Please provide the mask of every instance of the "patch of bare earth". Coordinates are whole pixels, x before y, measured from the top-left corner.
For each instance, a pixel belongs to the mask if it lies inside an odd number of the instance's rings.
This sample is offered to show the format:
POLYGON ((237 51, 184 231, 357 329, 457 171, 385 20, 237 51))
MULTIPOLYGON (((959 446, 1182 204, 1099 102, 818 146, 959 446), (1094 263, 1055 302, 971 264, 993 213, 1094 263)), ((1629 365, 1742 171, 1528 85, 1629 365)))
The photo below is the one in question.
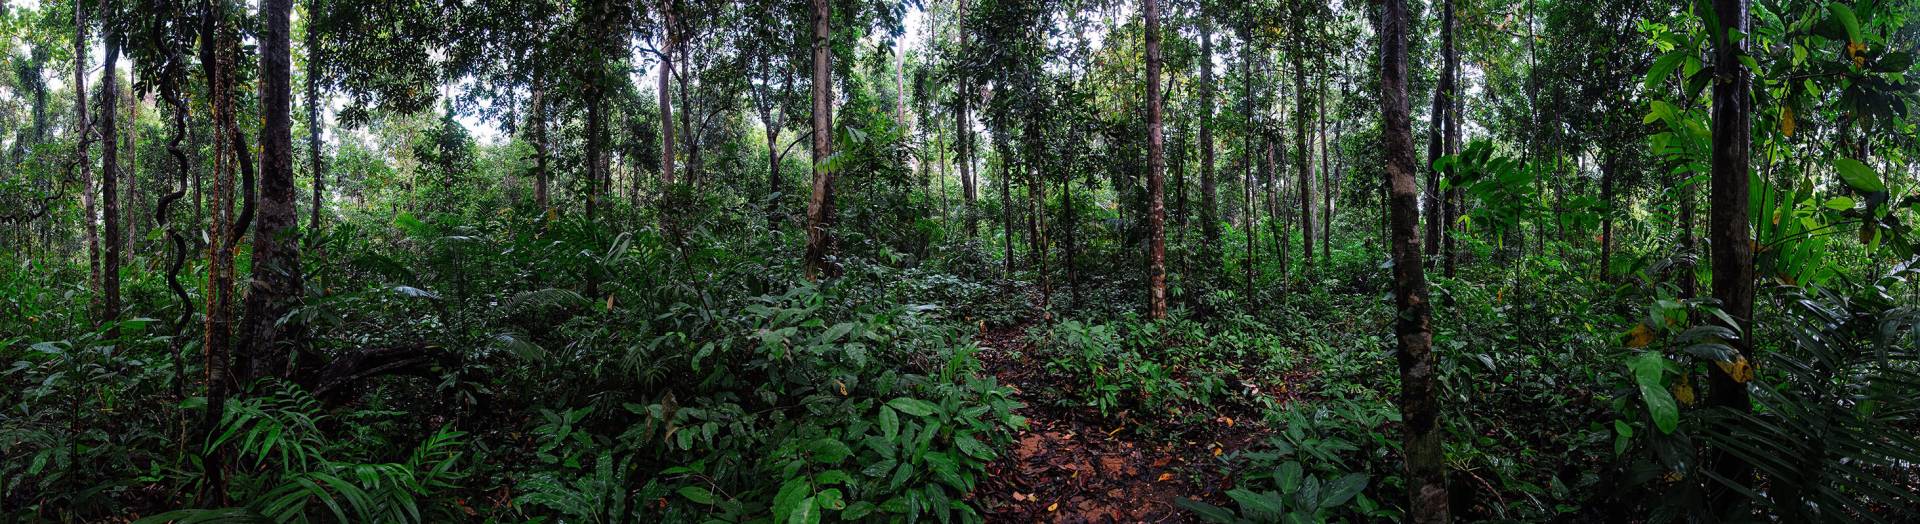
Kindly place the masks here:
MULTIPOLYGON (((1240 409, 1208 420, 1155 429, 1153 436, 1141 434, 1144 425, 1125 414, 1105 417, 1090 407, 1065 407, 1044 395, 1063 390, 1043 370, 1045 363, 1029 355, 1025 324, 983 331, 980 340, 986 369, 1014 391, 1025 406, 1017 412, 1028 420, 1029 427, 1018 434, 1013 445, 988 467, 988 475, 971 496, 989 522, 1050 522, 1075 523, 1138 522, 1195 522, 1194 515, 1175 504, 1184 497, 1228 505, 1224 492, 1233 487, 1233 475, 1224 459, 1263 443, 1272 432, 1252 409, 1240 409)), ((1292 395, 1280 394, 1276 400, 1289 401, 1292 395)))

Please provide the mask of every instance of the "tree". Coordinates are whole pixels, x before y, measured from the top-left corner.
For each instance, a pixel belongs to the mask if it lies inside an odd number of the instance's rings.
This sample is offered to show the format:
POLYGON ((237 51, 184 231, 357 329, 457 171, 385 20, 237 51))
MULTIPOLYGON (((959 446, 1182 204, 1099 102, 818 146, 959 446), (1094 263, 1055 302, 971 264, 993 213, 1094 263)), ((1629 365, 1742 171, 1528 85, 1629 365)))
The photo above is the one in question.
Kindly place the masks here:
POLYGON ((266 27, 260 47, 261 150, 260 195, 252 245, 252 276, 245 302, 245 314, 242 320, 240 359, 246 378, 285 377, 291 351, 288 346, 300 337, 290 334, 285 316, 298 301, 303 289, 297 233, 298 219, 295 207, 291 136, 291 0, 263 0, 262 13, 266 27))
MULTIPOLYGON (((1752 101, 1750 72, 1741 60, 1746 54, 1749 30, 1748 0, 1715 0, 1709 24, 1713 37, 1712 137, 1709 236, 1712 276, 1711 291, 1731 320, 1729 328, 1742 335, 1729 342, 1738 351, 1737 361, 1742 364, 1754 354, 1751 326, 1755 289, 1752 245, 1749 230, 1749 191, 1752 101)), ((1709 457, 1711 473, 1730 486, 1721 486, 1712 492, 1712 506, 1722 516, 1738 519, 1744 516, 1728 514, 1743 497, 1742 493, 1751 483, 1752 467, 1727 450, 1714 450, 1709 457)), ((1709 366, 1709 406, 1744 413, 1751 411, 1751 401, 1744 378, 1737 378, 1727 371, 1734 366, 1709 366)))
POLYGON ((1164 174, 1166 167, 1164 152, 1165 140, 1163 126, 1163 92, 1160 87, 1163 64, 1158 0, 1144 0, 1147 89, 1147 121, 1149 168, 1147 183, 1148 209, 1148 260, 1149 316, 1155 319, 1165 318, 1167 314, 1167 300, 1165 258, 1165 219, 1164 174))
POLYGON ((1431 311, 1423 269, 1417 214, 1418 197, 1414 179, 1415 168, 1407 91, 1407 28, 1410 19, 1405 0, 1386 0, 1381 29, 1381 90, 1383 141, 1391 200, 1390 219, 1393 232, 1393 270, 1395 277, 1396 335, 1401 382, 1400 408, 1404 422, 1403 451, 1411 522, 1450 523, 1437 395, 1436 358, 1432 351, 1431 311))
POLYGON ((807 279, 815 281, 834 275, 835 271, 828 260, 833 250, 830 228, 833 221, 833 172, 828 164, 832 151, 831 35, 830 30, 831 0, 812 0, 813 14, 812 98, 813 158, 811 195, 807 204, 808 221, 805 272, 807 279))
POLYGON ((660 59, 658 75, 658 91, 662 144, 661 167, 662 181, 670 186, 675 182, 674 160, 675 156, 675 135, 669 78, 674 69, 674 54, 677 49, 677 29, 675 25, 673 0, 661 0, 659 8, 661 19, 661 47, 657 53, 660 59))
POLYGON ((1201 157, 1201 171, 1200 175, 1201 199, 1199 216, 1201 221, 1203 244, 1200 251, 1203 267, 1211 268, 1221 263, 1217 252, 1220 236, 1216 182, 1214 141, 1212 133, 1215 89, 1212 68, 1213 53, 1212 38, 1213 18, 1203 9, 1197 15, 1201 20, 1200 90, 1201 94, 1199 134, 1199 146, 1201 157))
MULTIPOLYGON (((121 34, 108 23, 103 23, 105 50, 100 88, 99 135, 101 146, 101 217, 105 245, 100 262, 102 266, 103 322, 109 326, 108 338, 119 338, 118 320, 121 307, 120 286, 120 272, 123 230, 120 225, 122 217, 119 196, 120 181, 118 176, 120 165, 117 112, 118 86, 117 64, 120 53, 121 34)), ((102 9, 102 22, 109 21, 108 13, 102 9)), ((102 8, 112 5, 103 1, 102 8)))
POLYGON ((311 21, 312 14, 322 9, 319 0, 307 0, 308 22, 305 31, 305 49, 307 62, 304 74, 306 80, 305 93, 307 113, 308 148, 311 176, 313 181, 309 228, 313 245, 317 249, 326 189, 326 178, 328 173, 324 164, 319 82, 321 69, 318 65, 321 57, 320 48, 320 31, 311 21))
MULTIPOLYGON (((76 0, 73 4, 75 29, 74 48, 75 136, 78 144, 76 149, 77 161, 81 175, 83 211, 84 235, 89 263, 89 287, 101 291, 104 297, 99 239, 92 172, 88 154, 88 147, 92 139, 86 97, 86 60, 89 55, 84 0, 76 0)), ((106 313, 96 310, 96 324, 104 321, 106 313)))

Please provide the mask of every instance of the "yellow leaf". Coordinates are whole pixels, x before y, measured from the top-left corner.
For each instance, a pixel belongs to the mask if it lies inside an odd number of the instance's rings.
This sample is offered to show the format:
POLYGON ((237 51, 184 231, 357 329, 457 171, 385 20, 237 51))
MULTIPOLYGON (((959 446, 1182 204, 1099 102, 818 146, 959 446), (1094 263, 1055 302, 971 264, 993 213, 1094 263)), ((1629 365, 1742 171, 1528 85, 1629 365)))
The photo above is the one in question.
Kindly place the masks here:
POLYGON ((846 386, 843 381, 838 380, 834 380, 834 383, 836 386, 840 395, 844 397, 848 395, 848 391, 846 386))
POLYGON ((1213 455, 1217 457, 1222 455, 1223 453, 1223 449, 1217 447, 1213 449, 1213 455))
POLYGON ((1796 129, 1795 114, 1791 106, 1783 106, 1781 113, 1780 129, 1785 136, 1791 137, 1796 129))
POLYGON ((1651 343, 1654 338, 1654 332, 1644 324, 1639 324, 1626 334, 1626 346, 1632 348, 1639 348, 1644 347, 1651 343))
POLYGON ((1047 510, 1050 512, 1056 511, 1059 505, 1059 503, 1054 503, 1049 505, 1047 510))
POLYGON ((1865 58, 1863 53, 1867 47, 1863 43, 1859 42, 1849 42, 1846 48, 1846 53, 1852 60, 1856 67, 1863 67, 1865 58))
POLYGON ((1158 481, 1162 481, 1162 482, 1170 480, 1174 477, 1171 473, 1163 473, 1158 477, 1158 481))
POLYGON ((1737 383, 1745 383, 1749 381, 1753 378, 1753 370, 1749 361, 1743 356, 1738 356, 1734 361, 1719 361, 1715 363, 1717 367, 1725 373, 1737 383))
POLYGON ((1683 376, 1681 380, 1672 387, 1672 391, 1673 395, 1678 402, 1683 405, 1689 406, 1693 405, 1696 399, 1695 393, 1689 381, 1683 376))
POLYGON ((610 294, 607 298, 606 303, 606 310, 610 311, 614 305, 614 295, 610 294))

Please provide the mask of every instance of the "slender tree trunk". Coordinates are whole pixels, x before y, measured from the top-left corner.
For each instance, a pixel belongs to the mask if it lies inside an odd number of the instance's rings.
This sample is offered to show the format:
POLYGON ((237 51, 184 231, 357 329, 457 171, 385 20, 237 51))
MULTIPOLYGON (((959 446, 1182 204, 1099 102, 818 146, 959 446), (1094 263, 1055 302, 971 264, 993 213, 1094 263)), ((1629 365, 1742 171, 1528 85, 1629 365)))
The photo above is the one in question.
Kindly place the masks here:
MULTIPOLYGON (((307 228, 311 233, 309 246, 315 257, 319 257, 319 233, 322 227, 322 216, 325 203, 327 170, 324 161, 321 115, 319 90, 320 66, 319 31, 308 18, 304 46, 307 54, 306 77, 307 124, 310 168, 313 181, 309 223, 307 228)), ((319 12, 318 0, 308 0, 309 13, 319 12)))
POLYGON ((1203 12, 1198 15, 1203 18, 1201 31, 1202 47, 1200 64, 1201 76, 1199 87, 1202 99, 1200 105, 1199 147, 1201 155, 1201 171, 1200 175, 1201 195, 1199 218, 1202 227, 1203 243, 1201 254, 1203 272, 1209 274, 1221 264, 1218 253, 1221 234, 1219 224, 1214 142, 1212 132, 1215 89, 1212 67, 1212 20, 1203 12))
POLYGON ((265 0, 262 9, 266 30, 260 47, 261 87, 260 99, 262 116, 260 198, 252 248, 252 280, 245 301, 245 315, 242 321, 241 359, 251 365, 246 368, 247 378, 285 377, 291 350, 288 346, 298 335, 280 322, 298 301, 303 288, 297 234, 298 228, 293 179, 291 133, 291 53, 290 24, 291 0, 265 0))
POLYGON ((833 251, 830 229, 834 218, 834 173, 824 167, 824 162, 832 153, 831 34, 829 24, 831 17, 831 0, 812 0, 813 14, 812 80, 813 162, 812 192, 807 206, 808 220, 805 277, 814 282, 838 274, 833 265, 828 260, 833 251))
MULTIPOLYGON (((673 61, 674 43, 672 35, 673 14, 670 6, 663 10, 664 47, 659 54, 661 58, 658 74, 658 93, 661 118, 661 136, 662 152, 661 159, 662 181, 669 186, 675 182, 675 134, 670 85, 670 75, 673 69, 673 61)), ((775 146, 774 142, 769 142, 770 155, 775 146)))
POLYGON ((1425 253, 1427 258, 1423 266, 1432 269, 1438 260, 1443 244, 1442 236, 1447 234, 1446 219, 1447 200, 1439 187, 1444 173, 1432 167, 1432 163, 1448 153, 1445 144, 1447 130, 1451 119, 1451 101, 1455 89, 1453 72, 1449 66, 1453 37, 1453 4, 1451 0, 1445 0, 1442 10, 1441 30, 1442 36, 1442 61, 1440 78, 1436 87, 1430 115, 1430 122, 1427 166, 1428 176, 1425 202, 1427 220, 1425 253))
POLYGON ((1612 153, 1608 152, 1609 158, 1602 160, 1601 168, 1602 218, 1601 254, 1597 276, 1602 282, 1612 282, 1611 257, 1613 241, 1615 206, 1615 184, 1617 160, 1611 157, 1612 153))
MULTIPOLYGON (((1449 82, 1445 146, 1447 155, 1456 155, 1460 152, 1464 97, 1460 96, 1464 84, 1459 65, 1459 53, 1455 44, 1454 29, 1456 22, 1452 1, 1448 0, 1446 8, 1448 35, 1444 42, 1446 66, 1450 78, 1449 82)), ((1458 221, 1464 210, 1464 191, 1457 185, 1447 191, 1443 213, 1445 222, 1443 226, 1447 231, 1443 237, 1444 273, 1447 278, 1454 278, 1458 259, 1457 242, 1465 227, 1458 221)), ((1444 173, 1449 180, 1453 178, 1456 169, 1450 165, 1444 173)))
MULTIPOLYGON (((1755 288, 1751 236, 1749 232, 1749 184, 1752 100, 1750 71, 1737 59, 1746 52, 1746 40, 1732 40, 1724 34, 1715 37, 1712 134, 1711 199, 1709 230, 1712 272, 1712 293, 1736 325, 1731 327, 1742 334, 1730 343, 1738 350, 1740 363, 1751 358, 1753 349, 1751 323, 1755 288)), ((1719 366, 1710 366, 1707 405, 1742 413, 1752 410, 1746 383, 1719 366)), ((1750 486, 1753 478, 1751 466, 1727 450, 1713 450, 1709 457, 1711 471, 1717 476, 1741 487, 1750 486)), ((1749 35, 1748 0, 1714 0, 1713 7, 1722 25, 1733 34, 1749 35)), ((1712 505, 1722 517, 1741 521, 1746 517, 1738 490, 1716 486, 1711 494, 1712 505)))
MULTIPOLYGON (((121 224, 123 231, 121 247, 121 264, 131 264, 136 245, 140 237, 139 233, 141 198, 138 176, 138 130, 139 126, 138 115, 140 104, 132 89, 123 87, 120 91, 125 95, 123 100, 127 105, 127 138, 125 146, 127 154, 123 155, 126 171, 122 202, 121 224)), ((138 71, 134 66, 129 69, 138 71)))
POLYGON ((1396 333, 1401 381, 1400 406, 1404 423, 1403 455, 1409 504, 1408 521, 1419 523, 1450 523, 1446 478, 1437 396, 1436 357, 1432 351, 1431 307, 1428 300, 1418 233, 1417 201, 1407 89, 1407 34, 1408 18, 1406 0, 1386 0, 1381 36, 1382 58, 1383 149, 1392 198, 1391 213, 1397 318, 1396 333))
POLYGON ((89 55, 86 20, 83 0, 75 0, 74 5, 76 30, 74 44, 75 107, 76 133, 78 145, 76 151, 78 166, 81 174, 84 240, 86 244, 89 269, 89 287, 101 294, 90 302, 97 325, 106 322, 106 312, 101 310, 101 301, 104 296, 99 237, 95 202, 93 174, 88 147, 92 139, 89 120, 86 83, 87 59, 89 55))
POLYGON ((109 324, 108 339, 117 339, 119 334, 117 324, 120 308, 120 271, 123 231, 120 226, 119 163, 117 127, 118 78, 115 72, 119 56, 121 36, 115 31, 104 34, 106 51, 100 88, 99 129, 101 148, 101 183, 100 188, 102 203, 101 215, 105 237, 102 258, 102 293, 104 297, 102 322, 109 324))
MULTIPOLYGON (((1327 96, 1326 83, 1328 74, 1324 72, 1319 76, 1319 86, 1316 97, 1316 105, 1319 109, 1317 118, 1318 144, 1322 182, 1321 230, 1319 237, 1321 244, 1321 254, 1323 265, 1331 267, 1331 248, 1330 239, 1332 226, 1333 204, 1336 188, 1336 179, 1330 167, 1329 147, 1327 141, 1327 96)), ((1322 58, 1321 62, 1324 69, 1326 61, 1322 58)))
MULTIPOLYGON (((203 291, 206 302, 203 328, 206 382, 207 411, 200 424, 200 433, 211 439, 223 415, 227 397, 237 386, 230 364, 232 340, 232 314, 234 263, 233 169, 236 157, 243 153, 232 146, 236 143, 226 139, 232 129, 225 124, 233 118, 232 57, 226 50, 231 42, 220 33, 228 13, 224 4, 203 0, 202 6, 207 16, 202 20, 201 53, 202 70, 206 73, 211 109, 211 143, 214 155, 213 170, 206 202, 210 219, 206 237, 208 255, 208 279, 203 291)), ((216 448, 205 456, 203 465, 208 474, 203 498, 214 504, 222 504, 226 500, 224 452, 216 448)))
POLYGON ((550 149, 547 140, 547 118, 548 110, 544 82, 536 78, 533 85, 530 104, 532 113, 532 142, 535 149, 535 205, 542 214, 550 209, 549 173, 547 167, 550 149))
POLYGON ((1149 318, 1164 319, 1167 314, 1168 301, 1166 291, 1164 173, 1165 169, 1162 94, 1161 86, 1162 54, 1160 39, 1160 17, 1158 0, 1143 0, 1146 36, 1147 102, 1149 172, 1147 181, 1148 203, 1148 240, 1149 318))
POLYGON ((1295 42, 1294 90, 1296 114, 1295 121, 1295 159, 1299 196, 1299 204, 1303 251, 1303 274, 1311 273, 1314 255, 1314 226, 1311 202, 1312 174, 1312 166, 1308 156, 1309 146, 1307 127, 1311 119, 1309 115, 1309 98, 1307 94, 1305 48, 1305 42, 1295 42))

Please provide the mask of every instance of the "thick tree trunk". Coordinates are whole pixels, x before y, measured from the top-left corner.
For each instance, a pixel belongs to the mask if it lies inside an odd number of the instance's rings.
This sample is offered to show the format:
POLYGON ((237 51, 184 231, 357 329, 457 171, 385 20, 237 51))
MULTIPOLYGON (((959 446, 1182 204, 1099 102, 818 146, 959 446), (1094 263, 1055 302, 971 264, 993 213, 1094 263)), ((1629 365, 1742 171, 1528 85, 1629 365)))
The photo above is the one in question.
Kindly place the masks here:
MULTIPOLYGON (((1737 59, 1746 52, 1747 41, 1716 38, 1714 65, 1711 188, 1709 231, 1712 272, 1712 293, 1736 325, 1731 327, 1742 334, 1732 342, 1743 361, 1752 357, 1754 333, 1750 331, 1755 288, 1751 236, 1749 232, 1749 184, 1752 100, 1750 71, 1737 59)), ((1746 385, 1719 366, 1709 366, 1709 406, 1740 412, 1751 411, 1751 401, 1746 385)), ((1726 450, 1713 450, 1709 457, 1712 474, 1742 487, 1751 485, 1752 466, 1726 450)), ((1748 0, 1715 0, 1713 5, 1720 22, 1733 34, 1749 34, 1748 0)), ((1721 517, 1743 520, 1739 490, 1716 486, 1711 496, 1714 507, 1721 517)))
POLYGON ((1147 110, 1149 170, 1147 183, 1148 203, 1148 252, 1149 318, 1161 319, 1166 317, 1168 304, 1166 288, 1164 175, 1165 171, 1163 117, 1161 81, 1162 57, 1158 0, 1144 0, 1147 81, 1148 91, 1147 110))
POLYGON ((813 14, 812 85, 813 161, 811 193, 807 207, 808 219, 805 276, 812 282, 838 274, 827 259, 832 255, 833 249, 830 229, 834 219, 834 173, 824 167, 824 163, 832 153, 832 111, 830 20, 831 16, 831 0, 812 0, 813 14))
POLYGON ((99 129, 101 148, 101 181, 102 217, 104 233, 104 252, 101 257, 103 306, 102 321, 110 326, 107 333, 109 339, 118 338, 117 322, 120 309, 120 271, 123 231, 120 226, 119 167, 117 124, 118 79, 115 73, 120 52, 120 34, 112 32, 105 34, 105 53, 100 90, 99 129))
POLYGON ((245 301, 240 356, 248 379, 287 376, 287 363, 292 352, 289 346, 298 335, 280 322, 300 298, 303 287, 297 238, 298 219, 295 207, 291 137, 291 83, 290 24, 291 0, 265 0, 262 9, 266 30, 260 47, 261 87, 260 99, 262 115, 260 197, 252 246, 252 275, 245 301))
POLYGON ((1404 422, 1403 455, 1405 459, 1410 523, 1450 523, 1445 467, 1437 397, 1436 357, 1432 351, 1431 307, 1428 300, 1418 233, 1418 202, 1407 91, 1407 34, 1408 18, 1406 0, 1386 0, 1381 34, 1382 60, 1383 147, 1388 180, 1391 185, 1391 213, 1397 318, 1396 333, 1401 381, 1400 406, 1404 422))
MULTIPOLYGON (((201 29, 201 61, 209 89, 211 112, 210 140, 214 154, 212 176, 207 182, 206 209, 210 220, 206 236, 208 280, 202 291, 206 301, 203 331, 203 344, 207 410, 200 424, 200 433, 212 439, 224 414, 225 403, 230 392, 238 388, 231 365, 234 260, 233 169, 236 157, 244 152, 234 149, 235 142, 226 139, 233 129, 227 125, 233 118, 233 105, 230 42, 220 35, 227 11, 210 0, 203 0, 203 9, 212 16, 203 17, 201 29)), ((204 467, 208 474, 203 498, 218 505, 226 500, 224 477, 224 453, 216 449, 205 457, 204 467)))

